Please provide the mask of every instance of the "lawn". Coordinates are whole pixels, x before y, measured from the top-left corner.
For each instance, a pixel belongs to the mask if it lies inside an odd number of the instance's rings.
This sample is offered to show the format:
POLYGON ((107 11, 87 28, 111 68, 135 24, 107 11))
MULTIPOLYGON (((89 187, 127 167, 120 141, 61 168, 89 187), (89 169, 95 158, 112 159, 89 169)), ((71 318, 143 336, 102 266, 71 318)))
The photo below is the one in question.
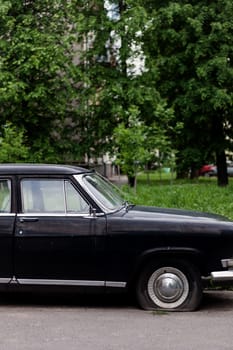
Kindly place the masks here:
POLYGON ((136 204, 162 207, 179 208, 208 212, 219 214, 227 217, 233 220, 233 179, 229 178, 229 185, 226 187, 218 187, 216 178, 200 178, 194 181, 188 180, 179 181, 171 178, 171 174, 160 174, 157 172, 149 173, 149 181, 148 178, 148 174, 142 173, 138 175, 136 194, 133 189, 129 189, 128 186, 123 186, 123 190, 128 200, 136 204))

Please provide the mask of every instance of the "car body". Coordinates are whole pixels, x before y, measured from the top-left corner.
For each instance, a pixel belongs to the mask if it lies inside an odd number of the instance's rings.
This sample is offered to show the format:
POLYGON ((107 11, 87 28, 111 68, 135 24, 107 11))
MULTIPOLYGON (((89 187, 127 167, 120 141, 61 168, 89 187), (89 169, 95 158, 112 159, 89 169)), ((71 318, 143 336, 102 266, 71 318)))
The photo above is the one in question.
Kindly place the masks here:
MULTIPOLYGON (((205 173, 205 176, 217 176, 217 168, 218 167, 214 166, 205 173)), ((233 175, 233 166, 227 166, 227 173, 229 177, 232 177, 233 175)))
POLYGON ((211 277, 215 281, 233 281, 233 222, 220 216, 184 210, 137 206, 125 202, 115 187, 96 172, 77 167, 61 165, 6 164, 0 166, 0 290, 23 290, 29 288, 54 288, 65 287, 75 289, 84 288, 90 290, 95 287, 101 290, 126 290, 135 291, 140 305, 143 309, 184 310, 195 310, 201 302, 203 285, 202 279, 211 277))
POLYGON ((210 164, 205 164, 207 165, 203 165, 199 170, 199 176, 209 176, 209 174, 215 167, 214 165, 210 164))

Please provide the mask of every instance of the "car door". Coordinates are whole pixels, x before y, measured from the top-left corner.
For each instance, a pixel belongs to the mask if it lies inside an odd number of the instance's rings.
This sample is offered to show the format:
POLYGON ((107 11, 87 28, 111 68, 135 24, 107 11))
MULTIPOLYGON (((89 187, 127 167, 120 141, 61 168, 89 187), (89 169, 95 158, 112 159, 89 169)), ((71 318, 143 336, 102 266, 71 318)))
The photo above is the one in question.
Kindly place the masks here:
POLYGON ((0 180, 0 284, 9 282, 13 275, 13 259, 12 255, 13 243, 13 236, 15 221, 15 208, 12 204, 12 200, 13 196, 12 191, 13 185, 13 178, 1 177, 0 180))
POLYGON ((71 179, 59 178, 21 178, 19 181, 19 186, 21 193, 21 213, 17 214, 15 237, 15 276, 20 283, 29 284, 94 285, 104 285, 104 279, 101 279, 96 252, 96 235, 105 235, 106 225, 104 216, 97 217, 90 214, 90 207, 88 201, 80 192, 71 179))

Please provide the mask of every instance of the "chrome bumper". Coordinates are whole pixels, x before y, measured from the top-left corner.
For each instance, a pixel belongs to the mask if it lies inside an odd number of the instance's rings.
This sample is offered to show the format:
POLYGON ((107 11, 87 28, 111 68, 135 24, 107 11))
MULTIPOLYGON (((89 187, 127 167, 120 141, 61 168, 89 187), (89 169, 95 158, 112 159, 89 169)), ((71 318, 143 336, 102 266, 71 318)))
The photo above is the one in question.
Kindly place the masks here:
POLYGON ((228 270, 223 271, 219 271, 211 272, 211 277, 213 281, 233 281, 233 259, 223 259, 221 261, 223 268, 227 268, 228 270))

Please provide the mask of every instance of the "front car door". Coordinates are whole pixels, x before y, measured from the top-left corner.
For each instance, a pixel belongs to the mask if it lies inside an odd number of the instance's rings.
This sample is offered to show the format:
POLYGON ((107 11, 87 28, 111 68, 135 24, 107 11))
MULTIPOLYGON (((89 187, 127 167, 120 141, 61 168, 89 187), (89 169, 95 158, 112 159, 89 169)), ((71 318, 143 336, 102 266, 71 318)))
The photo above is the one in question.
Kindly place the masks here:
POLYGON ((25 177, 19 179, 19 189, 21 193, 21 211, 17 216, 16 220, 15 241, 15 276, 18 281, 23 284, 65 285, 104 286, 104 279, 99 273, 98 263, 96 255, 96 232, 104 237, 106 228, 105 216, 97 217, 90 215, 90 206, 87 199, 81 193, 75 183, 71 179, 65 178, 33 178, 25 177))

